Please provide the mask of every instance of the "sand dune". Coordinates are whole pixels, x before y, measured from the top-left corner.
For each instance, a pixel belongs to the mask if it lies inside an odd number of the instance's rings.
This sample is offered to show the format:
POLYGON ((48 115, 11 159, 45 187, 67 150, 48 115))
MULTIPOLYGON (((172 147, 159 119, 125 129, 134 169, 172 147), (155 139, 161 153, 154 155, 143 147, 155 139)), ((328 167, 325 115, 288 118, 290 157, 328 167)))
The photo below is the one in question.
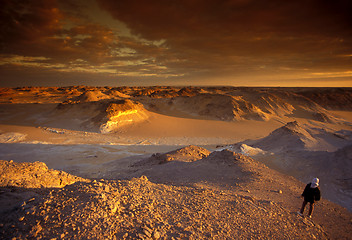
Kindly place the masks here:
POLYGON ((284 126, 274 131, 268 136, 256 142, 255 146, 261 149, 268 151, 268 150, 273 151, 283 151, 294 148, 299 148, 306 149, 311 148, 319 143, 307 130, 302 127, 296 122, 289 122, 284 126))

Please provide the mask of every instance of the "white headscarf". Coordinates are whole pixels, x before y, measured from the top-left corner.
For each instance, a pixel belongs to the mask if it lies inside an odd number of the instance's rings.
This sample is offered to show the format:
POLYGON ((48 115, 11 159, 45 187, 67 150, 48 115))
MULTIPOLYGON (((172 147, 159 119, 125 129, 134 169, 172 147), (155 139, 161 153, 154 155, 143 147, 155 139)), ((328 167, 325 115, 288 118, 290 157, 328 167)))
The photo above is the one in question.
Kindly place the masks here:
POLYGON ((314 178, 311 183, 311 188, 315 188, 319 186, 319 179, 318 178, 314 178))

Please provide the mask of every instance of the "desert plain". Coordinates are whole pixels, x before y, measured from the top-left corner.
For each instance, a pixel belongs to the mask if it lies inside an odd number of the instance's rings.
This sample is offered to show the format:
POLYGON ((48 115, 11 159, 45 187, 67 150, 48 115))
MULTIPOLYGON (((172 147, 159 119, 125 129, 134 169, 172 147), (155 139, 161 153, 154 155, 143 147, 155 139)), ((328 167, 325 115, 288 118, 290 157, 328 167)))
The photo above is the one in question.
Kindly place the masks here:
POLYGON ((101 87, 74 86, 66 87, 0 88, 0 239, 292 239, 352 239, 352 88, 346 88, 183 87, 101 87), (319 178, 323 199, 316 204, 312 219, 297 214, 302 202, 300 197, 305 185, 315 177, 319 178))

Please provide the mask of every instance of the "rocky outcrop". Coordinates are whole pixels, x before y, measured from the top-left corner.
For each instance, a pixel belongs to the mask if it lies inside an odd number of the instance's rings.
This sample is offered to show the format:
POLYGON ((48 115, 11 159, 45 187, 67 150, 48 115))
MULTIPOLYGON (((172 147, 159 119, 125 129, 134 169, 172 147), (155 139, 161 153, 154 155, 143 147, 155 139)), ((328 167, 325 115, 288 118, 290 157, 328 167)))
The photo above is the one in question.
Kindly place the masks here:
POLYGON ((0 187, 10 187, 33 188, 60 188, 72 184, 76 182, 81 181, 87 182, 89 180, 74 176, 62 171, 54 170, 48 168, 45 163, 41 162, 27 163, 18 163, 11 161, 0 160, 0 187))
POLYGON ((133 166, 142 166, 149 165, 162 164, 174 161, 185 162, 193 162, 199 160, 208 156, 211 152, 208 150, 204 148, 192 145, 178 149, 177 150, 165 153, 156 153, 154 154, 150 157, 134 164, 133 166))
POLYGON ((112 102, 108 103, 105 109, 95 118, 102 119, 98 120, 101 124, 100 125, 100 133, 109 133, 115 131, 121 127, 144 121, 144 120, 148 119, 148 115, 142 104, 128 100, 119 100, 121 101, 112 102))
POLYGON ((141 103, 127 99, 123 99, 121 100, 105 100, 93 102, 73 103, 58 104, 56 108, 56 112, 51 113, 54 115, 58 115, 66 119, 71 119, 76 122, 81 122, 80 125, 83 129, 97 131, 101 133, 110 133, 119 130, 120 128, 142 122, 148 119, 149 117, 147 112, 141 103))

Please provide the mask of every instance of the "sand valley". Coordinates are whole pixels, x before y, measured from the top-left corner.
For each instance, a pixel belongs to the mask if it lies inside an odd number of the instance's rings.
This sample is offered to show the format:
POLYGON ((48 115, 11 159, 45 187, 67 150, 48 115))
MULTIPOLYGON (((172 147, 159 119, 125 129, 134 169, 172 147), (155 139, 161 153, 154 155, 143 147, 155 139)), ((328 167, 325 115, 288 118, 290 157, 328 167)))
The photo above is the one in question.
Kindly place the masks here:
POLYGON ((214 239, 349 239, 352 233, 352 88, 260 88, 236 87, 101 87, 71 86, 67 87, 0 88, 0 237, 7 239, 214 239), (313 177, 320 177, 323 199, 317 203, 312 220, 296 215, 302 203, 300 196, 304 187, 313 177))

